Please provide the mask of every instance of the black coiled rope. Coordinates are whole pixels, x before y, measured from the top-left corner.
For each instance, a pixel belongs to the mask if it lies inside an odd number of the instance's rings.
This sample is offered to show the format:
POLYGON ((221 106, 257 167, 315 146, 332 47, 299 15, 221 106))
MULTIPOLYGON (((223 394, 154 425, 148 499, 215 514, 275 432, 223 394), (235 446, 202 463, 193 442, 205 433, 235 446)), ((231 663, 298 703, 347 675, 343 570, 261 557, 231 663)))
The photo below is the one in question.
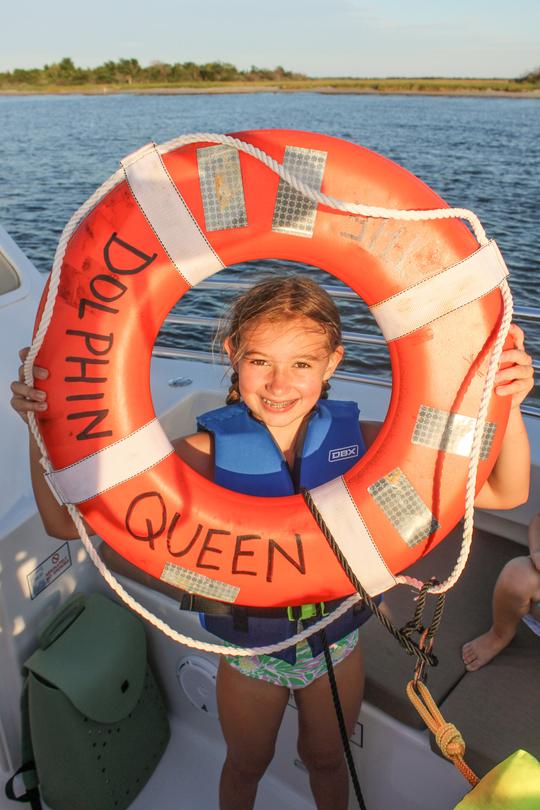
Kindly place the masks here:
MULTIPOLYGON (((437 656, 417 643, 410 637, 413 631, 423 632, 420 621, 424 607, 428 589, 433 582, 426 582, 418 595, 416 610, 412 621, 407 623, 402 629, 397 629, 365 590, 353 571, 337 544, 332 534, 314 503, 309 491, 305 490, 301 493, 316 522, 346 574, 364 602, 383 625, 396 639, 409 655, 414 655, 424 663, 430 666, 436 666, 438 662, 437 656)), ((438 599, 428 633, 430 640, 434 636, 440 623, 444 606, 444 594, 440 594, 438 599)))

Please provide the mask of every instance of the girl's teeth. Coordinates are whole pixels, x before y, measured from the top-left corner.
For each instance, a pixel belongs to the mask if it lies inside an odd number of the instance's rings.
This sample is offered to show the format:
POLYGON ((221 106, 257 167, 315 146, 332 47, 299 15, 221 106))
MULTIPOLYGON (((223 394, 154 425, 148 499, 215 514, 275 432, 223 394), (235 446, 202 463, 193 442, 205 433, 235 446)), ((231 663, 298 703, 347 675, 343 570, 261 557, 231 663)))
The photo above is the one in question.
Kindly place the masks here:
POLYGON ((292 404, 293 401, 291 401, 280 403, 276 403, 266 399, 263 399, 264 404, 275 409, 283 409, 287 407, 292 404))

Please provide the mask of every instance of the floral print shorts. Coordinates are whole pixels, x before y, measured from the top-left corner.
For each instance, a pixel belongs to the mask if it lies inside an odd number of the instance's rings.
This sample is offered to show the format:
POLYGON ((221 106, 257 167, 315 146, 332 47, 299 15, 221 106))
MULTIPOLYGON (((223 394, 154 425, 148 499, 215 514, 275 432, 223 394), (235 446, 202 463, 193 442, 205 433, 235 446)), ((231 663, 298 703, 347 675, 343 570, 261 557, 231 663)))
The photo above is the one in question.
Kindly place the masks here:
MULTIPOLYGON (((308 642, 304 640, 297 645, 296 652, 296 662, 292 664, 268 655, 252 656, 242 656, 226 655, 225 659, 229 665, 245 675, 291 689, 299 689, 307 686, 318 678, 327 673, 327 668, 323 652, 313 658, 308 642)), ((347 657, 358 643, 359 631, 355 629, 345 637, 329 646, 332 660, 334 667, 347 657)))

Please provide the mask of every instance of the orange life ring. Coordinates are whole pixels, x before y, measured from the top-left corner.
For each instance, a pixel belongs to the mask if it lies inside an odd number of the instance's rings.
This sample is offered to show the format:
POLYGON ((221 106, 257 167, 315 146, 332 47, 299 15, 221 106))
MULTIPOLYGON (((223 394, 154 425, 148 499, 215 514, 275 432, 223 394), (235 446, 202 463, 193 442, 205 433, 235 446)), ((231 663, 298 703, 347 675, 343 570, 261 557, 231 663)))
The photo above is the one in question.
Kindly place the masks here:
MULTIPOLYGON (((345 282, 372 308, 387 337, 394 379, 388 415, 376 443, 347 475, 313 491, 314 500, 367 591, 373 594, 391 587, 397 574, 439 543, 462 516, 470 442, 488 358, 503 310, 498 286, 507 271, 493 243, 481 248, 464 223, 457 219, 401 222, 352 216, 308 201, 256 158, 225 145, 198 141, 161 154, 151 144, 124 161, 125 178, 109 191, 81 221, 67 244, 53 316, 36 361, 51 371, 45 383, 49 406, 38 422, 55 471, 50 480, 65 502, 75 502, 88 522, 118 553, 153 576, 216 599, 257 606, 293 605, 342 597, 355 592, 300 496, 267 499, 233 493, 201 478, 172 452, 154 416, 149 380, 151 353, 158 331, 171 308, 194 283, 223 266, 265 258, 279 258, 318 266, 345 282)), ((433 209, 447 206, 433 190, 398 165, 364 148, 321 134, 271 130, 238 133, 235 137, 257 147, 333 198, 401 209, 433 209)), ((479 464, 478 487, 487 479, 502 441, 509 406, 501 398, 491 397, 484 455, 479 464)))

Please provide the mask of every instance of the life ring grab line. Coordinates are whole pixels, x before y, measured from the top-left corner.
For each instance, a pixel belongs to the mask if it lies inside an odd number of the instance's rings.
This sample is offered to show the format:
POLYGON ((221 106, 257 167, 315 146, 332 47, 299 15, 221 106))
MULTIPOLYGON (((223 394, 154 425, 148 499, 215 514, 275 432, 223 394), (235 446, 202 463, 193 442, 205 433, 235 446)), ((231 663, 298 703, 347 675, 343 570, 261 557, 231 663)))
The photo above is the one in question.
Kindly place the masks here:
POLYGON ((305 197, 333 209, 347 213, 376 218, 418 221, 452 218, 461 218, 469 222, 480 245, 488 242, 485 230, 476 214, 468 209, 458 208, 448 208, 424 210, 397 209, 346 202, 325 194, 319 190, 314 189, 290 172, 281 164, 258 147, 231 136, 212 133, 198 133, 181 136, 156 147, 162 155, 182 146, 200 142, 213 142, 231 146, 257 159, 277 174, 305 197))
MULTIPOLYGON (((102 197, 123 178, 120 171, 103 184, 73 216, 64 230, 56 254, 47 298, 33 343, 25 364, 25 381, 31 385, 33 381, 32 368, 35 357, 40 347, 50 321, 58 287, 60 271, 68 240, 80 221, 99 201, 102 197)), ((467 494, 471 492, 474 499, 474 484, 479 456, 480 440, 489 402, 490 390, 511 318, 511 297, 506 281, 501 286, 504 304, 504 312, 498 336, 491 356, 473 441, 473 450, 470 457, 467 484, 467 494)), ((144 608, 130 604, 132 600, 99 561, 89 540, 78 511, 71 506, 67 507, 78 529, 83 543, 97 568, 117 593, 123 591, 122 598, 142 615, 146 612, 144 608)), ((415 212, 415 216, 410 216, 411 212, 397 212, 399 216, 393 216, 395 209, 375 209, 369 212, 365 206, 361 212, 355 204, 353 213, 361 213, 366 216, 384 216, 388 218, 421 219, 446 218, 454 216, 463 216, 463 209, 441 209, 435 212, 415 212)), ((45 466, 50 462, 34 416, 30 414, 30 427, 43 454, 45 466)), ((467 501, 463 551, 464 551, 468 516, 472 517, 471 500, 468 496, 467 501)), ((182 143, 204 140, 205 134, 180 138, 182 143)), ((208 140, 227 143, 238 140, 222 136, 209 136, 208 140)), ((285 176, 285 180, 302 193, 304 184, 285 176)), ((418 582, 409 577, 399 576, 396 581, 418 586, 418 582)), ((318 192, 314 192, 320 201, 328 205, 330 200, 318 192)), ((438 587, 439 592, 449 587, 449 580, 438 587)), ((241 150, 254 152, 251 147, 240 142, 246 147, 241 150)), ((314 632, 321 626, 322 622, 310 629, 314 632)), ((296 643, 296 639, 291 639, 286 644, 296 643)), ((176 148, 177 140, 168 148, 176 148)), ((470 220, 471 212, 466 212, 466 218, 470 220)), ((180 637, 176 639, 186 642, 186 637, 180 637)), ((277 173, 283 176, 278 167, 277 173)))

